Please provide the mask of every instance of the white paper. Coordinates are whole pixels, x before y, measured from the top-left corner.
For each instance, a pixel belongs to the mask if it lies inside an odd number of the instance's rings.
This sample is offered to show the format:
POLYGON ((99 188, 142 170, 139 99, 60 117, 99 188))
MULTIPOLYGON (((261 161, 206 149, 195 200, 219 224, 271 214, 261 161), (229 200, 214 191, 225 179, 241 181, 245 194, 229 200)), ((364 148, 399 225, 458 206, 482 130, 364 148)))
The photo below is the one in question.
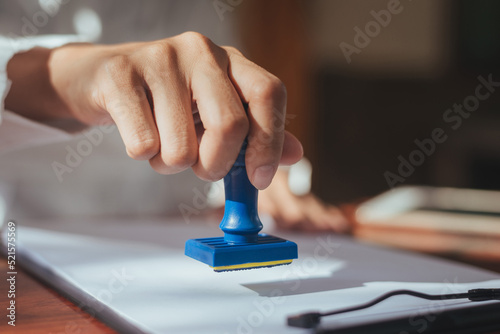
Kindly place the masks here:
MULTIPOLYGON (((500 275, 471 267, 396 250, 364 245, 342 236, 328 235, 309 235, 273 233, 296 242, 299 248, 299 259, 288 266, 223 273, 215 273, 207 266, 183 255, 185 240, 192 238, 217 236, 221 234, 217 227, 200 224, 184 224, 180 221, 80 221, 66 224, 52 223, 43 226, 70 232, 61 232, 18 226, 18 265, 24 265, 37 275, 72 298, 82 307, 122 332, 171 333, 308 333, 310 331, 286 327, 286 316, 312 310, 323 311, 357 305, 394 289, 412 289, 428 293, 444 293, 463 292, 471 288, 500 287, 500 275)), ((399 316, 412 316, 435 307, 445 308, 471 305, 467 300, 438 301, 434 302, 399 295, 369 309, 331 317, 328 321, 343 326, 399 316)), ((42 222, 30 222, 42 226, 42 222)))

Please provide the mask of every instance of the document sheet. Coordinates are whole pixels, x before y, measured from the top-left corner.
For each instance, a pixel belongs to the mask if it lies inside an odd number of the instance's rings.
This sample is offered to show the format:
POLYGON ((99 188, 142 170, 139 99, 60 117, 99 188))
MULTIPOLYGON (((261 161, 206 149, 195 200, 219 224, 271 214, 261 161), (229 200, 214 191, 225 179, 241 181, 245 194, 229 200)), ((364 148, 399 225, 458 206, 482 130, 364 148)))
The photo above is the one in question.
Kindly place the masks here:
MULTIPOLYGON (((360 243, 348 237, 331 234, 310 234, 269 231, 273 234, 297 242, 300 257, 288 266, 221 273, 214 273, 211 268, 183 255, 186 239, 219 236, 223 233, 214 225, 203 221, 186 224, 180 219, 160 219, 87 221, 83 219, 67 222, 17 222, 17 263, 62 293, 88 312, 122 332, 145 333, 310 333, 306 330, 287 327, 286 316, 309 311, 327 311, 361 304, 389 291, 397 289, 411 289, 427 293, 438 294, 461 292, 474 288, 500 287, 500 275, 492 272, 412 253, 360 243)), ((341 328, 372 321, 404 316, 418 328, 433 319, 424 317, 426 313, 470 306, 469 300, 430 301, 408 296, 397 296, 368 309, 329 317, 324 321, 328 326, 341 328)))

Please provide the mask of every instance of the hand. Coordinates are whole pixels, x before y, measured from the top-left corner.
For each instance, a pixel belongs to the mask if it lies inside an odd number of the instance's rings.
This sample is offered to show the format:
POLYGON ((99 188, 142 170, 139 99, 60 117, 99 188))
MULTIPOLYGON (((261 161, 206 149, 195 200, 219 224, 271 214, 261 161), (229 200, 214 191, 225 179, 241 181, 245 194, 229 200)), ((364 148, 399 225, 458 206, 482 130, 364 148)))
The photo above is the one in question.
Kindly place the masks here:
POLYGON ((39 48, 16 55, 8 64, 8 74, 13 83, 6 100, 6 108, 33 119, 66 118, 75 119, 85 124, 116 123, 129 156, 138 160, 148 160, 155 171, 164 174, 176 173, 190 167, 202 179, 214 181, 226 175, 236 158, 245 136, 249 142, 246 157, 247 172, 252 183, 259 189, 264 189, 270 184, 279 163, 291 164, 299 160, 303 150, 297 139, 284 130, 286 102, 286 89, 279 79, 245 58, 239 51, 229 47, 219 47, 200 34, 191 32, 159 41, 111 45, 73 44, 50 50, 39 48), (242 103, 248 103, 248 115, 244 109, 242 103))
POLYGON ((259 192, 259 211, 267 213, 271 215, 279 228, 312 232, 327 231, 342 233, 350 232, 351 227, 347 219, 338 208, 324 203, 312 193, 301 196, 297 196, 291 192, 288 186, 288 176, 286 171, 279 170, 270 186, 266 190, 259 192))

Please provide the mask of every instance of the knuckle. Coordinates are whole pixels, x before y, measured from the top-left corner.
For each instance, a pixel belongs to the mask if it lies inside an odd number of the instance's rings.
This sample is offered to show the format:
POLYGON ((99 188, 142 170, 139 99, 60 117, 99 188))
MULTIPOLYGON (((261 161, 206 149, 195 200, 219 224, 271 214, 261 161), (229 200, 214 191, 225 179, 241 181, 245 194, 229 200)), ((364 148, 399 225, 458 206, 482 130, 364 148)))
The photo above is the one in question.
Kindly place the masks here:
POLYGON ((131 61, 127 55, 116 55, 106 60, 102 65, 102 70, 99 71, 99 85, 106 93, 106 95, 111 95, 124 88, 125 87, 129 87, 135 79, 136 75, 134 68, 131 61))
POLYGON ((190 55, 194 57, 194 63, 200 65, 197 66, 197 70, 204 72, 213 70, 215 68, 225 68, 229 62, 229 58, 226 50, 213 43, 208 37, 196 32, 187 32, 181 35, 183 42, 188 48, 190 51, 190 55))
POLYGON ((175 49, 171 44, 165 41, 159 41, 147 45, 144 51, 148 59, 155 61, 171 61, 176 58, 176 54, 175 49))
POLYGON ((281 80, 274 76, 271 76, 264 79, 258 80, 252 85, 251 92, 253 97, 261 100, 278 102, 278 104, 283 105, 286 103, 287 93, 286 87, 281 80))
POLYGON ((199 47, 210 47, 214 44, 213 43, 209 38, 197 32, 190 31, 186 32, 185 32, 179 36, 187 43, 199 47))
POLYGON ((153 170, 160 174, 166 175, 173 174, 178 171, 173 170, 162 161, 160 155, 158 155, 149 160, 149 163, 153 170))
POLYGON ((175 172, 181 171, 188 168, 192 166, 196 163, 198 158, 198 154, 197 150, 194 146, 188 145, 178 145, 176 149, 171 149, 163 153, 162 154, 162 159, 166 166, 175 172))
POLYGON ((236 48, 231 46, 224 46, 223 48, 225 49, 228 54, 235 54, 239 56, 244 56, 242 52, 236 48))
POLYGON ((105 71, 110 78, 115 79, 117 78, 126 71, 131 69, 131 62, 130 58, 126 55, 115 55, 111 57, 104 63, 105 71))
POLYGON ((127 145, 127 153, 132 159, 139 160, 146 160, 151 158, 157 154, 160 150, 160 146, 158 140, 151 138, 146 138, 142 139, 138 139, 133 141, 127 145))
POLYGON ((224 171, 218 171, 212 170, 208 172, 198 168, 194 169, 194 171, 196 176, 205 181, 211 182, 215 182, 223 178, 227 173, 228 172, 224 173, 224 171))
POLYGON ((240 115, 238 114, 231 117, 227 117, 222 123, 218 124, 218 129, 216 130, 220 133, 224 140, 237 140, 242 138, 246 136, 249 130, 249 121, 245 114, 240 115))
POLYGON ((179 58, 177 51, 173 45, 165 40, 149 43, 136 55, 140 60, 140 69, 149 86, 153 88, 162 88, 158 86, 163 85, 163 80, 160 78, 166 78, 170 76, 172 71, 176 70, 178 68, 179 58))
POLYGON ((224 168, 223 166, 218 166, 208 163, 208 165, 205 160, 205 163, 197 162, 193 167, 194 172, 200 179, 211 182, 214 182, 219 180, 226 176, 232 166, 232 162, 228 168, 224 168))
POLYGON ((220 179, 221 178, 217 178, 215 174, 212 172, 208 172, 203 169, 200 166, 196 165, 194 166, 193 167, 193 171, 198 178, 202 180, 210 182, 214 182, 220 179))

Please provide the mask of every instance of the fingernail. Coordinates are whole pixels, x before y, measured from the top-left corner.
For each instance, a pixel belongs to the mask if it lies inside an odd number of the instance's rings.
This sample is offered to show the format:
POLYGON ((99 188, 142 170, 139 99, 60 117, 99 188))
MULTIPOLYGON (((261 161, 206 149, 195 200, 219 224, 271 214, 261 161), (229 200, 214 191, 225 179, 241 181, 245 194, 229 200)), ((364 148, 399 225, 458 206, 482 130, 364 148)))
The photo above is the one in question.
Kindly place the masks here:
POLYGON ((275 167, 271 165, 268 165, 259 167, 254 171, 253 176, 253 185, 257 188, 262 190, 269 186, 275 173, 275 167))

